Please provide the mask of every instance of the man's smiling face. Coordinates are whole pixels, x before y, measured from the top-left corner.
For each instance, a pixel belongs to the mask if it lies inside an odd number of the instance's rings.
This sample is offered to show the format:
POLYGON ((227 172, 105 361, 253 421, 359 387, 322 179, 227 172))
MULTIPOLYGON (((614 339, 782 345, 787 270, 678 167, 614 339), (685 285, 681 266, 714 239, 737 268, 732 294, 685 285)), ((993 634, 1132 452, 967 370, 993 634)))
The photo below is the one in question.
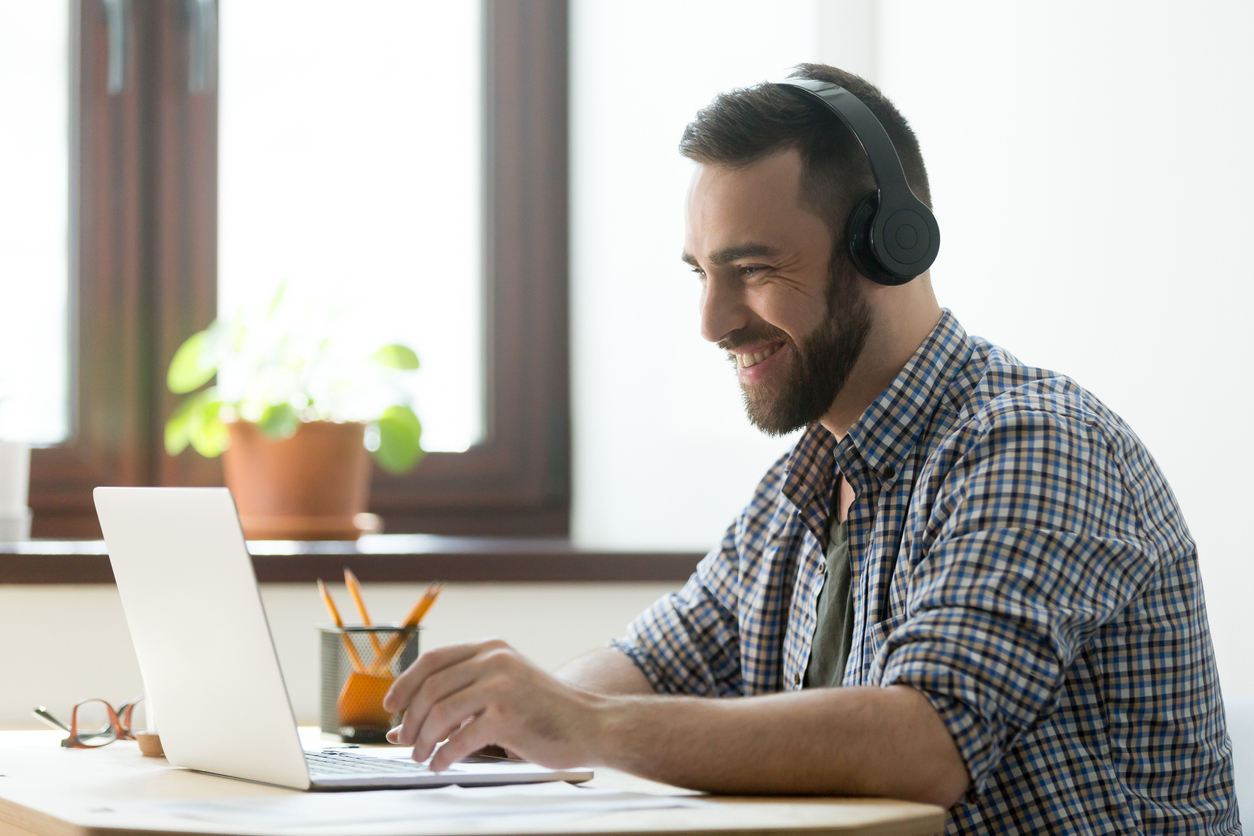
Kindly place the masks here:
POLYGON ((783 434, 818 420, 831 406, 859 356, 870 327, 870 312, 857 284, 859 280, 845 259, 838 259, 837 270, 829 270, 833 237, 825 222, 803 205, 801 189, 802 162, 798 151, 787 149, 740 168, 712 165, 698 167, 689 193, 684 257, 701 279, 701 334, 728 352, 736 366, 750 421, 769 434, 783 434))

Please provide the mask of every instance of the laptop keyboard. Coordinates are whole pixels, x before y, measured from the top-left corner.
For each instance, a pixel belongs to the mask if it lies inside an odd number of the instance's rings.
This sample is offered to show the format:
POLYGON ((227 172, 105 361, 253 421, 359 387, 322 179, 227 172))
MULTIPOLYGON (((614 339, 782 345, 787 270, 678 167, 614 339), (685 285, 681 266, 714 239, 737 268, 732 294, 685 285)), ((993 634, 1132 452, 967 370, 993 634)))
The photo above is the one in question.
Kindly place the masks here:
POLYGON ((357 756, 347 752, 313 752, 305 751, 305 756, 311 777, 325 776, 329 777, 416 774, 429 772, 427 765, 409 760, 357 756))

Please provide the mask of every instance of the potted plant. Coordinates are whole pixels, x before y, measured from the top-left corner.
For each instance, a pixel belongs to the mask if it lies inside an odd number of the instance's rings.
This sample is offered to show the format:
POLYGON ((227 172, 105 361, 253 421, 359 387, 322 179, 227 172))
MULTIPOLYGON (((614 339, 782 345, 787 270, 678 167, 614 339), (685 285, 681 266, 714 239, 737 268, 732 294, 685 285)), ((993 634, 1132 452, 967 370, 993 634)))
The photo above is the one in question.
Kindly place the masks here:
POLYGON ((173 456, 190 446, 206 458, 224 454, 224 477, 236 500, 246 536, 252 539, 351 539, 377 526, 377 519, 367 513, 371 453, 382 468, 396 474, 413 468, 423 456, 420 425, 403 379, 419 367, 415 351, 401 344, 367 345, 359 332, 347 330, 338 316, 312 303, 291 303, 282 284, 263 312, 242 310, 231 318, 220 318, 182 343, 170 365, 166 384, 173 393, 185 395, 165 425, 165 448, 173 456))

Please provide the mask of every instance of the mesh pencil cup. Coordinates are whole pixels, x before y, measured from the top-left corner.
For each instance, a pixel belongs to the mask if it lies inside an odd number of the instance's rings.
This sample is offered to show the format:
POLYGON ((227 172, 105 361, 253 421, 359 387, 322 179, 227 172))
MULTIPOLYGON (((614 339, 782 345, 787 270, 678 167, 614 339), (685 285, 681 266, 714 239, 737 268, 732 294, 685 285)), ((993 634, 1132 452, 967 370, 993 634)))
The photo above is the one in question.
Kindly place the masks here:
POLYGON ((322 731, 340 735, 343 742, 362 743, 385 742, 386 732, 400 722, 401 714, 393 715, 383 709, 382 700, 395 677, 412 663, 418 656, 418 627, 405 629, 397 626, 352 626, 341 628, 330 625, 320 625, 321 682, 320 727, 322 731))

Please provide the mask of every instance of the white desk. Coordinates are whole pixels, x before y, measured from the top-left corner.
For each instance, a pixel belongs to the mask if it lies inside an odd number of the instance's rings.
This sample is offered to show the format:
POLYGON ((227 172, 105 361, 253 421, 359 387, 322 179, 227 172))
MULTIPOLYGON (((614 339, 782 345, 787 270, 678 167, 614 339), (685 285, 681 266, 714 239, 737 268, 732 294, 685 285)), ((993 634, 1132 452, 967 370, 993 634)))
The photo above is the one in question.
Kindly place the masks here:
MULTIPOLYGON (((239 798, 281 794, 307 798, 310 794, 212 776, 171 767, 164 759, 143 758, 133 742, 116 743, 98 750, 66 750, 58 746, 59 732, 0 732, 0 836, 115 836, 122 833, 181 833, 277 836, 284 830, 203 823, 159 813, 111 810, 109 804, 149 800, 239 798)), ((536 829, 523 817, 516 819, 392 823, 351 828, 352 834, 421 834, 425 836, 534 836, 541 832, 577 836, 654 836, 698 832, 703 836, 761 834, 856 834, 870 836, 921 836, 943 832, 945 814, 940 808, 916 803, 871 799, 763 799, 702 796, 717 802, 709 807, 621 811, 597 814, 536 829)), ((607 770, 600 770, 589 786, 666 795, 691 793, 607 770)))

